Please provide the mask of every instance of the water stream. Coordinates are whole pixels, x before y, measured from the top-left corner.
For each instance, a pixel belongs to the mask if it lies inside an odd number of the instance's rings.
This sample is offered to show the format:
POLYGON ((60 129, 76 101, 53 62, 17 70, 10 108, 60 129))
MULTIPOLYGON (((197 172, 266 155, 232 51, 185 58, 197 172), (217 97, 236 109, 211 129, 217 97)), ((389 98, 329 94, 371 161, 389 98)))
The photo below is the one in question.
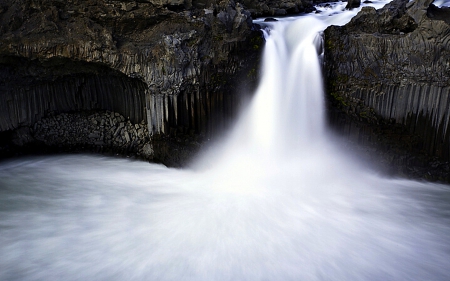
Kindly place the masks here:
POLYGON ((450 186, 384 177, 340 150, 339 143, 325 129, 322 82, 320 67, 322 39, 319 32, 330 24, 345 24, 357 11, 341 12, 345 2, 332 8, 323 8, 320 14, 285 19, 275 23, 265 23, 267 40, 264 56, 263 75, 254 99, 223 142, 205 152, 187 169, 170 169, 161 165, 92 155, 71 155, 25 158, 0 163, 0 280, 306 280, 450 280, 450 186))

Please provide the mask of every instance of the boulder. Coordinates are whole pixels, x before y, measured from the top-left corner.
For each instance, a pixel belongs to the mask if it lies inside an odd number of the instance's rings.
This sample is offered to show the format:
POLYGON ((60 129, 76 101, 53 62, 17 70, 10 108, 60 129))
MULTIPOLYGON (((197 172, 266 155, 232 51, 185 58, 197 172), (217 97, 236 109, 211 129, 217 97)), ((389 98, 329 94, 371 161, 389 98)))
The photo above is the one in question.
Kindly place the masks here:
POLYGON ((360 7, 361 3, 361 0, 348 0, 347 2, 346 9, 351 9, 360 7))

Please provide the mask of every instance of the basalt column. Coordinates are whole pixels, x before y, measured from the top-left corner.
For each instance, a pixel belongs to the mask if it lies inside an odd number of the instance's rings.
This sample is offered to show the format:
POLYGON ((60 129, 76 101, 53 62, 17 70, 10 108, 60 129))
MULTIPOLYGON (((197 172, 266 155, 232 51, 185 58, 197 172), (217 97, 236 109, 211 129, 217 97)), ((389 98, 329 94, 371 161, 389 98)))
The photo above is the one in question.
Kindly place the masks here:
POLYGON ((1 79, 0 88, 0 131, 14 130, 22 126, 30 126, 50 114, 54 115, 65 112, 100 110, 106 110, 118 112, 125 116, 135 124, 145 120, 145 94, 147 90, 146 84, 137 79, 130 78, 119 72, 111 70, 100 65, 80 63, 62 59, 55 59, 49 60, 44 63, 15 57, 3 57, 0 70, 1 79), (41 73, 38 78, 32 77, 36 73, 41 73))
MULTIPOLYGON (((401 127, 420 140, 415 142, 416 149, 421 150, 444 161, 450 160, 450 135, 449 131, 450 111, 450 8, 438 8, 431 4, 432 0, 420 1, 395 0, 379 10, 366 7, 344 27, 330 26, 325 32, 325 69, 329 95, 334 104, 356 119, 373 124, 390 126, 394 131, 401 127)), ((408 141, 402 144, 408 146, 408 141)))
POLYGON ((131 151, 174 166, 185 156, 175 156, 185 143, 198 145, 203 136, 213 134, 217 128, 223 128, 236 109, 243 93, 250 93, 257 76, 256 69, 263 40, 259 32, 253 27, 250 14, 243 5, 232 1, 111 1, 90 0, 86 1, 66 1, 52 0, 30 1, 21 0, 13 1, 0 0, 0 140, 0 151, 12 151, 13 146, 32 142, 37 139, 45 144, 56 145, 59 135, 63 145, 84 147, 94 145, 113 146, 113 150, 126 154, 131 151), (92 124, 93 134, 81 128, 84 124, 92 124), (74 137, 77 131, 85 136, 74 137), (80 125, 70 127, 69 121, 80 125), (142 127, 146 126, 144 140, 142 127), (52 135, 45 139, 45 132, 52 135), (71 140, 79 140, 75 145, 71 140), (98 118, 106 118, 103 122, 98 118))

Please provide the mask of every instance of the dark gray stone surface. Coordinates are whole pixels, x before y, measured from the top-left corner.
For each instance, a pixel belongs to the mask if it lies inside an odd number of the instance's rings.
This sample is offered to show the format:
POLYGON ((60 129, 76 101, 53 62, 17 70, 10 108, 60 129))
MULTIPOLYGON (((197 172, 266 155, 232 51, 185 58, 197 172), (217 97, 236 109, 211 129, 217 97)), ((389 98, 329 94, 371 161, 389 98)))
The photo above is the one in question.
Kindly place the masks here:
POLYGON ((251 88, 257 77, 256 69, 263 40, 258 31, 253 30, 250 13, 240 4, 232 0, 220 1, 179 1, 175 0, 149 1, 103 1, 99 0, 73 1, 48 0, 36 1, 19 0, 15 1, 0 0, 0 131, 11 137, 11 132, 19 128, 32 127, 43 118, 64 113, 94 110, 101 111, 107 110, 119 113, 134 123, 144 122, 148 127, 148 136, 178 137, 182 135, 198 135, 211 134, 225 125, 238 108, 239 95, 246 87, 251 88))
POLYGON ((450 161, 450 97, 450 24, 441 16, 446 14, 446 9, 439 9, 431 5, 432 0, 420 1, 395 0, 381 9, 365 8, 348 24, 342 27, 332 26, 325 31, 325 70, 329 95, 333 103, 355 119, 374 124, 391 124, 391 128, 398 131, 397 125, 402 125, 411 135, 420 137, 416 150, 425 152, 431 156, 436 156, 445 161, 450 161))

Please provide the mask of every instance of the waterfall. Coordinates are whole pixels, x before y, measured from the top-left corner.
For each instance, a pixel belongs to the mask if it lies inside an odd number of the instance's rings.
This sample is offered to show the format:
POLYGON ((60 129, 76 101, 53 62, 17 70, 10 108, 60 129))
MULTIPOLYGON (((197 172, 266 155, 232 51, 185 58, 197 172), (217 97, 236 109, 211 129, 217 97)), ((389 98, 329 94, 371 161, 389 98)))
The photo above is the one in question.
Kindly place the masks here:
POLYGON ((253 103, 249 109, 247 119, 242 121, 245 125, 248 133, 239 131, 238 134, 245 137, 247 149, 252 147, 268 151, 290 149, 297 146, 305 149, 323 138, 324 120, 323 88, 319 58, 322 42, 319 32, 323 30, 325 26, 322 22, 311 17, 303 17, 293 23, 285 22, 278 24, 277 28, 266 32, 266 48, 264 55, 263 75, 253 103), (285 40, 286 37, 293 40, 285 40))
POLYGON ((450 186, 398 179, 390 179, 376 173, 343 153, 338 142, 327 133, 324 122, 323 90, 320 71, 321 43, 320 31, 330 23, 345 23, 356 11, 339 12, 346 3, 338 3, 335 9, 322 7, 322 13, 284 20, 276 23, 264 23, 267 40, 261 82, 253 99, 225 140, 205 153, 188 169, 170 169, 160 165, 129 160, 89 155, 71 155, 25 158, 0 163, 0 280, 193 280, 197 281, 224 280, 306 280, 450 280, 450 186))

